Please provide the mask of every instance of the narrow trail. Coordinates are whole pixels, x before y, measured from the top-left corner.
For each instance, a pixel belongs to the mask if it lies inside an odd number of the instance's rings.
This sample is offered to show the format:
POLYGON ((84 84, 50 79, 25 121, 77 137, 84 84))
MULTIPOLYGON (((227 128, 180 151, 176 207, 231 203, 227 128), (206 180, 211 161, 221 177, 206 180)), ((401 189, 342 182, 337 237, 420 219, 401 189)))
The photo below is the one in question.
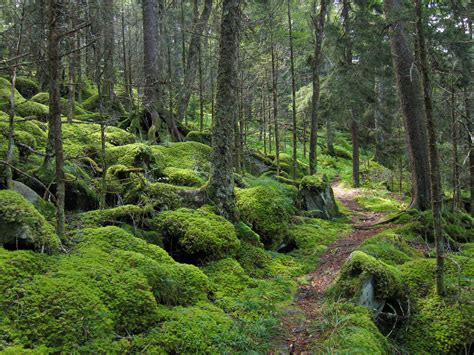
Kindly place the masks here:
POLYGON ((344 188, 337 182, 332 185, 335 197, 352 213, 350 224, 360 228, 354 228, 351 233, 337 240, 329 246, 320 259, 314 271, 306 275, 307 283, 299 287, 293 305, 305 317, 297 319, 292 316, 283 318, 283 325, 287 331, 287 349, 292 354, 302 354, 309 352, 308 348, 310 344, 318 339, 318 335, 309 331, 308 326, 320 317, 324 294, 337 275, 348 256, 366 239, 389 227, 387 225, 369 229, 362 228, 369 227, 382 219, 386 214, 368 211, 360 207, 354 199, 359 193, 358 189, 344 188))

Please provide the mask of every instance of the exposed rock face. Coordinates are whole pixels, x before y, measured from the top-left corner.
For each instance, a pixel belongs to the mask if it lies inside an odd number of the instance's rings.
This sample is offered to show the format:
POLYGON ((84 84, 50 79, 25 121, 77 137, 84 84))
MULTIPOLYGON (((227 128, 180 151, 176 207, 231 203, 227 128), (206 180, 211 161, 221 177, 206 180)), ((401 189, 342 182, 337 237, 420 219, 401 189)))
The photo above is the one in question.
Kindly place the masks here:
POLYGON ((314 175, 310 176, 305 176, 300 183, 299 194, 299 198, 302 210, 307 211, 307 213, 310 217, 314 217, 326 219, 331 219, 337 217, 339 213, 334 196, 333 191, 326 176, 324 175, 314 175))
POLYGON ((41 198, 35 191, 23 183, 18 181, 13 181, 13 190, 20 194, 27 200, 31 203, 34 204, 41 198))
POLYGON ((244 155, 244 160, 245 168, 252 174, 257 176, 274 169, 273 165, 271 160, 262 154, 254 151, 247 151, 244 155))

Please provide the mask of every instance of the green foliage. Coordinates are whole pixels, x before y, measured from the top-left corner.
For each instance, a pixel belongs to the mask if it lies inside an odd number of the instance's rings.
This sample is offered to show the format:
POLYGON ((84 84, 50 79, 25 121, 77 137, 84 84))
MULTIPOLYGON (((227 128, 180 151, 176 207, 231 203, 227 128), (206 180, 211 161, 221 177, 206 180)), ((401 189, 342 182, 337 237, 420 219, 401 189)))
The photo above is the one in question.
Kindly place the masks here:
POLYGON ((242 221, 248 224, 255 232, 259 234, 263 243, 268 247, 277 247, 283 240, 287 234, 290 217, 294 212, 293 196, 293 192, 283 185, 278 183, 275 180, 267 179, 273 182, 265 186, 258 185, 247 189, 236 189, 237 206, 239 210, 242 221))
POLYGON ((222 217, 206 211, 203 209, 195 210, 183 208, 173 211, 165 211, 158 215, 152 222, 162 234, 165 248, 175 259, 189 261, 197 263, 203 263, 207 261, 220 259, 229 255, 234 255, 240 245, 240 241, 237 238, 233 225, 222 217))
POLYGON ((345 263, 336 282, 333 287, 332 292, 335 297, 342 296, 349 299, 360 297, 363 282, 373 276, 375 283, 375 295, 378 300, 391 299, 395 299, 403 294, 404 287, 402 281, 401 274, 398 269, 360 251, 354 251, 345 263))
POLYGON ((0 201, 2 201, 0 208, 0 234, 2 243, 9 244, 13 242, 10 239, 14 232, 17 236, 17 242, 21 245, 23 239, 28 241, 37 251, 45 251, 49 253, 58 252, 60 245, 59 239, 56 235, 53 228, 31 203, 25 199, 22 195, 10 190, 0 190, 0 201))
POLYGON ((361 195, 356 196, 354 200, 364 209, 376 212, 387 213, 394 213, 398 212, 403 208, 403 204, 392 197, 391 197, 389 192, 387 191, 382 192, 377 190, 366 190, 364 189, 361 195))

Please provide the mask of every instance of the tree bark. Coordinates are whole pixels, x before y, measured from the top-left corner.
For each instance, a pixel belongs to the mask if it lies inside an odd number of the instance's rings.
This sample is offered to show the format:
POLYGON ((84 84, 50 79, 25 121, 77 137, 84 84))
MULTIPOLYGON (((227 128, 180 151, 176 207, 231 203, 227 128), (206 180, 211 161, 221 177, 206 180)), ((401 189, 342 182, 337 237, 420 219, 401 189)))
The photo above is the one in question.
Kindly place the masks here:
POLYGON ((293 179, 297 179, 297 136, 296 97, 296 84, 295 79, 294 58, 293 39, 292 28, 292 24, 290 4, 290 0, 287 0, 288 23, 289 29, 290 58, 291 73, 292 91, 292 127, 293 149, 293 179))
POLYGON ((424 113, 423 97, 421 88, 420 75, 416 66, 415 60, 406 39, 405 28, 405 23, 400 17, 403 11, 403 0, 384 0, 384 11, 387 19, 391 24, 392 31, 391 38, 391 48, 393 64, 396 75, 396 79, 407 136, 407 143, 409 151, 412 177, 412 206, 421 210, 426 210, 430 208, 430 194, 429 163, 427 134, 427 130, 424 113))
POLYGON ((223 0, 221 31, 219 49, 219 59, 217 85, 217 94, 215 124, 213 128, 213 137, 212 142, 213 148, 211 164, 211 173, 208 191, 208 196, 215 205, 218 213, 232 221, 236 221, 233 173, 233 143, 231 138, 234 134, 234 123, 236 118, 237 106, 236 96, 237 92, 237 69, 239 46, 239 36, 241 17, 240 0, 223 0))
POLYGON ((65 192, 64 169, 64 162, 62 136, 62 129, 60 103, 60 85, 61 62, 59 50, 59 42, 60 38, 59 31, 59 19, 61 12, 61 6, 59 1, 55 0, 49 0, 49 22, 48 45, 49 68, 50 78, 49 106, 50 122, 54 127, 54 145, 56 180, 56 232, 59 238, 63 240, 65 228, 65 192))
MULTIPOLYGON (((273 110, 273 118, 275 137, 275 159, 277 168, 276 175, 280 175, 280 145, 279 138, 278 115, 278 72, 277 74, 278 69, 277 58, 275 52, 275 48, 273 36, 273 17, 271 14, 270 20, 271 24, 270 25, 271 54, 272 76, 272 88, 273 110)), ((269 9, 269 10, 272 15, 272 9, 269 9)), ((271 151, 271 142, 270 144, 270 153, 271 151)))
POLYGON ((322 59, 322 46, 327 6, 327 0, 321 0, 319 13, 315 18, 313 23, 315 31, 315 45, 314 56, 312 66, 312 85, 313 89, 311 107, 311 123, 310 134, 309 157, 309 172, 311 175, 315 173, 317 169, 317 141, 319 118, 320 85, 320 70, 322 59))

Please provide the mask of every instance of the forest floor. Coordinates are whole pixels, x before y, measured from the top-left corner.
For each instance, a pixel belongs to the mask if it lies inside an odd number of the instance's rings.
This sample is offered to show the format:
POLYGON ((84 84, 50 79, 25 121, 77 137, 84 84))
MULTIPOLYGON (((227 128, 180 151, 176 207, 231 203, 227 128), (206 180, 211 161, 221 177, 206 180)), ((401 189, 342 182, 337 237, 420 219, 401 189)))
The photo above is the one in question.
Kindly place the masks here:
POLYGON ((319 335, 312 325, 322 319, 322 310, 325 292, 335 279, 348 256, 365 240, 377 234, 390 226, 385 224, 371 228, 375 224, 383 219, 388 214, 374 212, 361 208, 355 199, 360 193, 359 189, 343 187, 339 182, 335 182, 332 187, 336 199, 344 205, 350 212, 351 218, 349 222, 353 227, 352 232, 333 242, 321 256, 315 270, 305 276, 306 282, 299 287, 292 305, 287 311, 282 320, 282 325, 286 332, 286 350, 293 354, 310 353, 309 344, 317 342, 319 335))

